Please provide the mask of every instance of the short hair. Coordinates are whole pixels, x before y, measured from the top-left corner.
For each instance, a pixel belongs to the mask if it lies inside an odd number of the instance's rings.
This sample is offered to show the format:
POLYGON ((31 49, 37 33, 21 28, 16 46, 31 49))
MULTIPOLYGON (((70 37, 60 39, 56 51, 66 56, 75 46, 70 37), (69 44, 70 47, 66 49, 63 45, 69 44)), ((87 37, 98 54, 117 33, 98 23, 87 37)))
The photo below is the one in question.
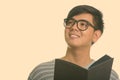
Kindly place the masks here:
POLYGON ((88 13, 92 15, 93 17, 93 22, 95 26, 96 30, 100 30, 102 34, 103 32, 104 27, 103 18, 102 20, 103 16, 102 12, 95 8, 91 6, 87 5, 80 5, 78 6, 77 6, 73 8, 72 8, 68 14, 67 18, 71 18, 77 15, 84 13, 88 13))

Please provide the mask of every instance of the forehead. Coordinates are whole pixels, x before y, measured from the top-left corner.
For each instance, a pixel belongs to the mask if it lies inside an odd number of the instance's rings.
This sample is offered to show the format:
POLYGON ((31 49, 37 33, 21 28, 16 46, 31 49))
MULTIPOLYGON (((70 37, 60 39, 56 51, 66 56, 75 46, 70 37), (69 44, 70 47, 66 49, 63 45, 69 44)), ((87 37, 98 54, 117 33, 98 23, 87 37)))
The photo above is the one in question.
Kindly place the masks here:
POLYGON ((86 20, 93 24, 93 16, 91 14, 87 13, 83 13, 78 15, 77 15, 73 17, 75 20, 82 20, 80 19, 86 20))

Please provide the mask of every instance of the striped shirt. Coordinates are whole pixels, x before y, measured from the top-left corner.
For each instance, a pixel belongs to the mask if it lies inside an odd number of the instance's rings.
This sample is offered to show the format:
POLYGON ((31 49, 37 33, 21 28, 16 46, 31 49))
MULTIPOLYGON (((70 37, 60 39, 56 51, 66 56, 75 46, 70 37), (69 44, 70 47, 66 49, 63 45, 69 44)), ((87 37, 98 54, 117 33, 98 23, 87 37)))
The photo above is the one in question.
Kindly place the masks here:
MULTIPOLYGON (((54 80, 54 70, 55 64, 55 60, 53 60, 48 62, 42 63, 35 68, 30 74, 28 78, 28 80, 54 80)), ((113 70, 111 72, 110 80, 119 80, 117 73, 113 70)), ((95 62, 94 60, 93 62, 84 68, 88 69, 89 66, 95 62)))

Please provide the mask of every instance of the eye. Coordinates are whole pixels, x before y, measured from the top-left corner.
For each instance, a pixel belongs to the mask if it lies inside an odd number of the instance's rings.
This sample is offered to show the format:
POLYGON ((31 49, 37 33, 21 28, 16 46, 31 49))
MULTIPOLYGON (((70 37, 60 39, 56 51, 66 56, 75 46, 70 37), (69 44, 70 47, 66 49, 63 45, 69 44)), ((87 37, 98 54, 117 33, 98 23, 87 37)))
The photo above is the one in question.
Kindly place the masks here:
POLYGON ((83 27, 87 27, 89 25, 85 22, 81 21, 78 23, 78 25, 83 27))
POLYGON ((72 20, 67 20, 66 22, 66 26, 72 26, 74 23, 74 21, 72 20))

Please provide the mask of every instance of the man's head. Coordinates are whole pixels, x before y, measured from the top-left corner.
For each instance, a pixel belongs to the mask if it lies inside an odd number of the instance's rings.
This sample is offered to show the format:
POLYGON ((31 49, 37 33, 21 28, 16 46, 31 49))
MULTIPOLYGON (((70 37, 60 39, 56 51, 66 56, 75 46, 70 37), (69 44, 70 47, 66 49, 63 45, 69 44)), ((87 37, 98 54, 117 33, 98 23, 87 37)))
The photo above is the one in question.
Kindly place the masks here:
POLYGON ((85 5, 79 5, 81 6, 77 6, 72 9, 69 13, 67 17, 64 21, 66 29, 65 30, 65 39, 69 46, 77 47, 82 46, 89 46, 98 40, 101 35, 103 32, 104 24, 103 26, 102 13, 100 11, 95 8, 91 6, 85 5))
POLYGON ((104 25, 103 26, 103 21, 102 17, 103 17, 102 13, 97 9, 91 6, 85 5, 79 5, 81 6, 77 6, 72 9, 71 10, 68 14, 67 18, 72 18, 74 16, 84 13, 88 13, 92 15, 93 17, 93 22, 95 26, 93 27, 97 27, 95 28, 101 31, 101 33, 103 33, 104 25))

